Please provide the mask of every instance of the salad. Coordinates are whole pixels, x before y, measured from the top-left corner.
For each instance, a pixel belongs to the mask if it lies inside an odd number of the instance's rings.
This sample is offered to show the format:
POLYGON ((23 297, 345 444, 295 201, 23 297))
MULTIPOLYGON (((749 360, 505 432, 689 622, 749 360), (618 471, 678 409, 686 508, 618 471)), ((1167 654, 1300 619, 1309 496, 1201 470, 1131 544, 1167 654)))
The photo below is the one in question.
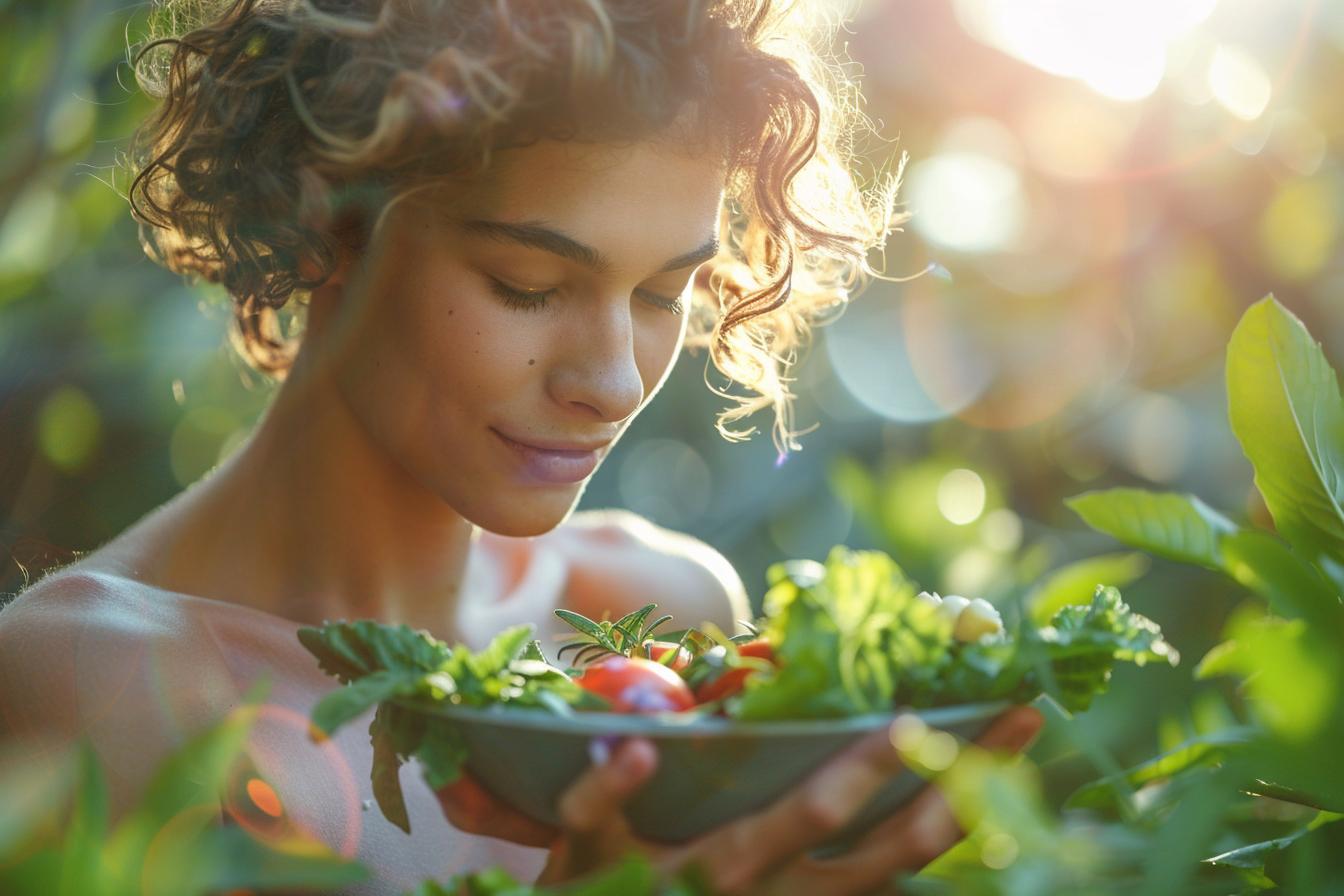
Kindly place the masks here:
POLYGON ((1115 663, 1178 662, 1178 656, 1154 622, 1130 610, 1114 587, 1099 586, 1090 604, 1064 607, 1043 628, 1023 623, 1008 631, 994 607, 984 601, 919 591, 888 554, 835 547, 824 563, 796 559, 770 567, 762 616, 733 637, 713 627, 659 632, 672 619, 648 605, 619 619, 595 621, 565 610, 554 611, 575 629, 575 638, 548 657, 529 624, 504 630, 480 651, 449 645, 424 632, 367 621, 338 621, 300 629, 297 636, 325 671, 345 684, 318 702, 311 717, 315 728, 328 734, 377 706, 371 727, 374 795, 385 817, 410 832, 397 773, 403 761, 416 756, 432 790, 456 780, 467 754, 452 721, 434 712, 446 703, 472 707, 500 706, 566 715, 578 712, 648 713, 653 727, 663 713, 716 715, 746 722, 830 718, 994 700, 1028 702, 1046 693, 1071 712, 1085 710, 1106 687, 1115 663))

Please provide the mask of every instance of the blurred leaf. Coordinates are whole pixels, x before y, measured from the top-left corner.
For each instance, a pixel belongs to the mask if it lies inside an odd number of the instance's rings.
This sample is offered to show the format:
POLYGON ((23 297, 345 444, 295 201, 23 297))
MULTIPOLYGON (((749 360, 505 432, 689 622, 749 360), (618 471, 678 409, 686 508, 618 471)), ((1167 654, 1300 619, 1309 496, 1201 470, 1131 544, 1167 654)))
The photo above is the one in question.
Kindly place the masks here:
POLYGON ((1066 504, 1081 516, 1088 525, 1124 543, 1170 559, 1218 570, 1222 568, 1219 546, 1219 536, 1235 531, 1236 525, 1193 495, 1154 492, 1127 488, 1085 493, 1067 500, 1066 504))
POLYGON ((1066 501, 1089 525, 1129 545, 1182 562, 1220 571, 1266 599, 1275 612, 1290 616, 1303 616, 1317 623, 1336 624, 1344 618, 1336 592, 1313 567, 1295 555, 1293 550, 1270 534, 1250 529, 1243 529, 1194 496, 1123 488, 1082 494, 1066 501))
POLYGON ((1321 737, 1340 716, 1340 688, 1344 680, 1344 661, 1335 642, 1300 619, 1292 620, 1244 614, 1233 619, 1228 626, 1229 639, 1209 652, 1195 670, 1199 679, 1228 674, 1240 676, 1258 716, 1275 734, 1289 742, 1301 742, 1321 737))
POLYGON ((61 755, 53 748, 40 763, 31 766, 25 758, 0 764, 0 793, 5 797, 0 802, 0 858, 13 855, 28 841, 37 835, 44 824, 50 824, 52 807, 65 805, 78 783, 79 760, 75 749, 69 748, 61 755))
POLYGON ((1270 854, 1286 849, 1305 835, 1324 825, 1339 821, 1344 815, 1322 811, 1306 825, 1287 836, 1250 844, 1206 859, 1207 863, 1214 865, 1223 865, 1236 868, 1262 870, 1270 854))
POLYGON ((1151 565, 1146 555, 1135 553, 1103 555, 1080 560, 1054 570, 1026 596, 1025 601, 1030 610, 1033 621, 1038 625, 1047 624, 1054 615, 1065 606, 1073 604, 1081 605, 1090 603, 1098 585, 1125 586, 1143 575, 1151 565))
POLYGON ((1344 404, 1335 373, 1302 322, 1270 296, 1248 309, 1232 335, 1227 354, 1228 412, 1234 433, 1255 470, 1255 481, 1281 533, 1310 560, 1319 564, 1337 587, 1344 588, 1344 427, 1344 404))
POLYGON ((241 828, 233 827, 210 828, 193 861, 196 870, 191 876, 201 884, 201 892, 215 893, 223 891, 235 892, 283 890, 289 892, 296 890, 326 892, 366 880, 370 873, 363 866, 327 849, 323 843, 284 845, 288 848, 273 848, 258 841, 241 828))
POLYGON ((1081 787, 1070 796, 1064 805, 1069 808, 1102 808, 1116 805, 1117 785, 1123 783, 1129 792, 1151 782, 1172 777, 1191 768, 1220 763, 1229 748, 1248 743, 1254 733, 1254 729, 1239 727, 1221 730, 1187 740, 1176 748, 1128 769, 1119 777, 1110 776, 1081 787))
POLYGON ((1220 543, 1225 572, 1241 585, 1265 597, 1274 612, 1287 616, 1302 616, 1314 624, 1344 635, 1344 610, 1335 591, 1315 567, 1298 556, 1291 547, 1268 533, 1251 530, 1241 530, 1221 537, 1220 543))
POLYGON ((79 782, 75 804, 62 847, 61 879, 57 893, 61 896, 90 896, 101 891, 101 850, 107 831, 109 806, 106 783, 91 743, 84 739, 78 748, 79 782))
POLYGON ((248 691, 243 703, 216 725, 195 736, 182 748, 165 759, 153 775, 139 803, 120 823, 108 843, 109 871, 120 876, 120 883, 126 887, 138 876, 151 842, 160 831, 181 813, 199 807, 213 807, 216 815, 229 770, 243 750, 257 715, 258 707, 270 689, 270 681, 264 677, 248 691))

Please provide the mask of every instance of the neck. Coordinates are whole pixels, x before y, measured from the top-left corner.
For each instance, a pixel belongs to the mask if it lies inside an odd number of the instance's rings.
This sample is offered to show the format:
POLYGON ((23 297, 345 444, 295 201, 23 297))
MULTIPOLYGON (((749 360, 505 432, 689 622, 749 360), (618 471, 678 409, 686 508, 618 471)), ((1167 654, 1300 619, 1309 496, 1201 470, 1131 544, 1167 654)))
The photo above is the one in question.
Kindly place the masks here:
POLYGON ((403 623, 449 640, 455 638, 458 595, 476 528, 385 456, 348 410, 337 390, 298 364, 253 434, 224 464, 164 508, 164 549, 147 563, 144 577, 163 588, 247 606, 305 624, 320 624, 323 620, 368 618, 392 624, 403 623))

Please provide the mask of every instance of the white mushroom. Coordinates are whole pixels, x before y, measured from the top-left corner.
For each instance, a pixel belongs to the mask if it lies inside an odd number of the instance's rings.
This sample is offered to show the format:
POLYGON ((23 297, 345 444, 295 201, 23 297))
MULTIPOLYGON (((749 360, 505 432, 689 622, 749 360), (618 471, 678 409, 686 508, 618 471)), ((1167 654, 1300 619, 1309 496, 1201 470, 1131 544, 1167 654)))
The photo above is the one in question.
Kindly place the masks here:
POLYGON ((942 598, 940 606, 940 612, 954 627, 963 611, 971 603, 968 599, 959 595, 947 595, 942 598))
POLYGON ((987 635, 996 635, 1004 631, 1001 616, 993 605, 981 598, 977 598, 968 602, 959 615, 955 623, 954 636, 959 640, 965 642, 975 641, 987 635))

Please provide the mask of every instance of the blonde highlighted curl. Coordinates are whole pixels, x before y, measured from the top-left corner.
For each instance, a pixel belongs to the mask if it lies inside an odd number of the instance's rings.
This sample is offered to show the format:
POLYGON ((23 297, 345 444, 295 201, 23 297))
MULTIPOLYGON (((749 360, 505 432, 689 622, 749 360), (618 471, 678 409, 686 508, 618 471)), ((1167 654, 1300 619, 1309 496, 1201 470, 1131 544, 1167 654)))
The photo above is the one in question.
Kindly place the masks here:
POLYGON ((299 339, 282 335, 276 314, 293 296, 300 302, 334 270, 339 247, 360 248, 388 198, 414 185, 484 170, 493 151, 545 139, 632 140, 683 127, 677 138, 722 148, 729 163, 721 230, 721 254, 702 268, 693 282, 689 347, 707 347, 716 369, 752 394, 716 392, 733 403, 718 416, 719 432, 734 441, 754 434, 730 425, 770 405, 775 409, 774 441, 781 452, 797 448, 786 372, 812 327, 841 309, 860 281, 876 273, 867 260, 900 221, 894 210, 899 167, 862 188, 852 173, 856 137, 872 132, 858 105, 858 87, 826 49, 837 25, 799 5, 757 0, 208 0, 158 4, 154 36, 135 56, 141 88, 162 102, 132 141, 130 201, 147 253, 173 271, 222 284, 233 299, 233 344, 253 368, 282 380, 294 361, 299 339))

